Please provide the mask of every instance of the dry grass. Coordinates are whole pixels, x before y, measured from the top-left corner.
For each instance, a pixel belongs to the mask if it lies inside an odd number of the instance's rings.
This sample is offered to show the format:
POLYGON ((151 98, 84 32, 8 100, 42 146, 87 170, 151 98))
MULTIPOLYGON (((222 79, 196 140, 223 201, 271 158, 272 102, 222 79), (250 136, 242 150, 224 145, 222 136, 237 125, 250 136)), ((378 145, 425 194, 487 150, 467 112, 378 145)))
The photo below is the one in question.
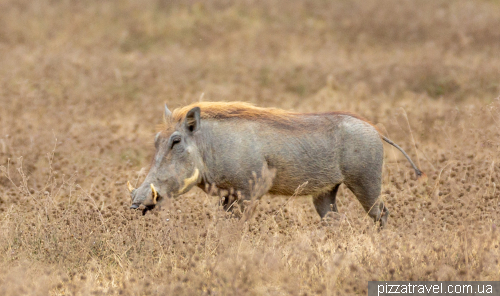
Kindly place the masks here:
POLYGON ((0 284, 0 295, 93 295, 100 294, 149 295, 366 295, 368 280, 495 280, 499 279, 500 240, 498 230, 500 207, 500 139, 500 55, 500 2, 492 1, 375 1, 213 1, 206 3, 195 1, 13 1, 0 1, 0 284), (244 100, 255 104, 304 111, 345 110, 356 112, 377 123, 418 162, 429 177, 428 185, 417 184, 405 159, 387 145, 382 197, 391 211, 387 229, 379 233, 352 194, 343 186, 339 192, 339 214, 320 221, 309 198, 263 197, 249 220, 236 219, 222 211, 217 200, 196 189, 145 216, 128 209, 130 201, 124 182, 140 183, 152 156, 155 125, 161 122, 164 101, 173 109, 198 100, 203 93, 203 100, 244 100))

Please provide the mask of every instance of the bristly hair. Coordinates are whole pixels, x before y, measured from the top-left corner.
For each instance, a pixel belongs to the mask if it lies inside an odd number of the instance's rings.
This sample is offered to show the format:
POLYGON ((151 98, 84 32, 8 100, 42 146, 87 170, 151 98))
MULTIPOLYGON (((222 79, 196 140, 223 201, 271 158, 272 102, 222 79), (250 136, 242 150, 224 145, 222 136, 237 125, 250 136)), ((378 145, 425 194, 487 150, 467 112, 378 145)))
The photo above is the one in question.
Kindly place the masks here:
POLYGON ((325 115, 329 114, 334 115, 344 115, 354 117, 370 124, 376 128, 373 124, 361 116, 348 112, 343 111, 319 113, 301 113, 274 108, 263 108, 254 106, 252 103, 238 102, 197 102, 184 107, 180 108, 174 110, 171 117, 164 128, 171 128, 173 124, 181 122, 185 119, 186 114, 194 107, 199 107, 201 111, 200 117, 203 119, 226 119, 237 118, 250 120, 265 121, 272 124, 273 123, 284 126, 293 123, 297 123, 297 117, 311 115, 325 115))
POLYGON ((174 110, 172 117, 174 122, 179 122, 184 119, 188 111, 195 107, 199 107, 201 111, 200 115, 202 119, 226 119, 231 118, 254 119, 269 119, 277 121, 289 121, 296 113, 274 108, 265 108, 257 107, 249 103, 241 102, 199 102, 174 110))

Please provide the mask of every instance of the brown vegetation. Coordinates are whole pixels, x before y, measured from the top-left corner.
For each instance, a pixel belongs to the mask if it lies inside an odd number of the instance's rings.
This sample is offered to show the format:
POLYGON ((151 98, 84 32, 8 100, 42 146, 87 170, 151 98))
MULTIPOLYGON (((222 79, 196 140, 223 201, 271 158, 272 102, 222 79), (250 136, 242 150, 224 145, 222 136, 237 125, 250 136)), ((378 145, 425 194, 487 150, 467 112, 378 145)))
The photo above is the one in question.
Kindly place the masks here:
POLYGON ((119 295, 366 295, 368 280, 499 280, 499 266, 500 170, 500 54, 500 3, 494 0, 282 1, 120 1, 5 0, 0 3, 0 250, 0 295, 119 295), (339 214, 320 221, 309 198, 264 196, 249 219, 237 219, 222 211, 217 200, 196 189, 144 216, 129 209, 130 199, 125 183, 129 178, 135 186, 142 181, 152 156, 155 125, 162 122, 163 102, 173 109, 199 101, 240 101, 301 112, 348 110, 368 118, 409 153, 430 178, 427 186, 418 185, 406 160, 390 146, 386 146, 382 197, 391 211, 386 230, 378 232, 353 195, 343 186, 338 193, 339 214))

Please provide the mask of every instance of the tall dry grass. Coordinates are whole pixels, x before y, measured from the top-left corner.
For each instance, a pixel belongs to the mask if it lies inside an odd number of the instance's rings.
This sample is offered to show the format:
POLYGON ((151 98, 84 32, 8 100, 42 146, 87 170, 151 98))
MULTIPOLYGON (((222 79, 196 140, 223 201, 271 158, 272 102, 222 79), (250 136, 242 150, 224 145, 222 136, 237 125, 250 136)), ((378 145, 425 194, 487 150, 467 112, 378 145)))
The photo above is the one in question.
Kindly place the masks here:
POLYGON ((145 295, 216 295, 353 295, 366 294, 368 280, 497 280, 499 276, 499 188, 500 74, 498 1, 278 1, 111 1, 0 1, 0 295, 85 295, 106 294, 145 295), (398 152, 386 145, 382 198, 391 212, 386 230, 378 232, 353 195, 343 186, 338 193, 339 214, 320 221, 309 198, 264 196, 248 221, 223 212, 217 200, 196 189, 145 216, 128 209, 131 201, 123 182, 141 183, 154 151, 152 143, 156 124, 161 123, 163 102, 174 108, 201 99, 206 100, 239 100, 300 111, 351 110, 368 118, 405 149, 429 176, 428 185, 418 185, 407 163, 398 152))

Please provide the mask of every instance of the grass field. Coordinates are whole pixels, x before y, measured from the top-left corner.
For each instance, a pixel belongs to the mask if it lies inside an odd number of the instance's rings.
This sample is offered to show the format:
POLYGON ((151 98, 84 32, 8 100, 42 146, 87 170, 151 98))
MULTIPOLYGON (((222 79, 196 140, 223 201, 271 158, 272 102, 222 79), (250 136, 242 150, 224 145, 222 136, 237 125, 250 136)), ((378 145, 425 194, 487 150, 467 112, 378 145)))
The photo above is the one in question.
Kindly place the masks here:
POLYGON ((116 1, 0 0, 0 295, 366 295, 369 280, 498 280, 500 276, 500 187, 500 80, 500 2, 495 0, 394 0, 206 1, 128 0, 116 1), (264 196, 249 221, 237 219, 222 210, 217 199, 196 189, 144 216, 130 209, 130 196, 125 186, 127 179, 137 186, 144 178, 154 151, 153 141, 157 126, 162 120, 164 102, 172 109, 197 101, 247 101, 263 107, 276 107, 303 112, 345 110, 355 112, 375 122, 385 134, 403 147, 429 177, 428 184, 418 184, 410 166, 399 152, 386 144, 381 197, 391 212, 386 229, 379 232, 349 189, 341 187, 338 196, 339 214, 320 220, 309 197, 264 196))

